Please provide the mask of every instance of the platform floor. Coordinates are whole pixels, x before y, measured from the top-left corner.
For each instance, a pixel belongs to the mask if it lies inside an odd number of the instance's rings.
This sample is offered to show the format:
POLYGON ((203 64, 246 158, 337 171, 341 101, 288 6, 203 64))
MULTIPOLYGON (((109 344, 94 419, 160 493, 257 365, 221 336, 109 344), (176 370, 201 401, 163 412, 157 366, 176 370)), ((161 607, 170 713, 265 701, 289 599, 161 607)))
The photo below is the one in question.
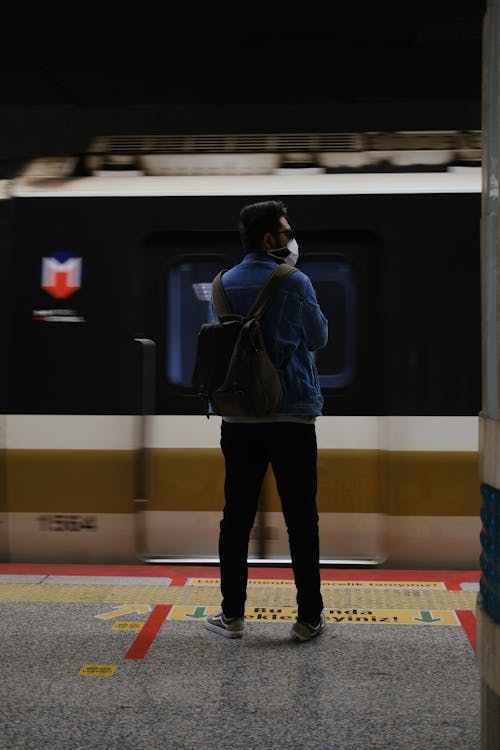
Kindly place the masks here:
POLYGON ((244 638, 229 640, 202 627, 206 615, 219 609, 218 567, 153 565, 88 565, 0 563, 0 748, 7 750, 160 750, 244 750, 477 750, 480 746, 480 681, 475 661, 475 611, 480 571, 422 571, 322 569, 322 580, 327 628, 320 637, 302 645, 290 639, 290 628, 296 617, 295 594, 290 568, 251 568, 244 638))

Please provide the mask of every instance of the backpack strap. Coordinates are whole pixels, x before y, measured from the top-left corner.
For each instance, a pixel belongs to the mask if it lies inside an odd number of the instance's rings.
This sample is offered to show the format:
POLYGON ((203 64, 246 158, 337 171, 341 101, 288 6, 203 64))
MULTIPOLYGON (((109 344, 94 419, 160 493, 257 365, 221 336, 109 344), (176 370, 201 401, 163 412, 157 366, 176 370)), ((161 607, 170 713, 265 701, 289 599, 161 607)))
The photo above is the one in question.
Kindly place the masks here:
POLYGON ((232 312, 221 281, 225 269, 218 273, 212 282, 212 296, 217 316, 219 320, 223 317, 232 314, 232 312))
MULTIPOLYGON (((253 317, 260 318, 270 298, 271 298, 282 280, 297 270, 293 267, 281 262, 276 266, 266 280, 257 298, 246 316, 249 318, 253 317)), ((212 282, 212 297, 216 313, 219 319, 233 314, 227 298, 221 281, 224 270, 219 272, 212 282)))
POLYGON ((259 319, 263 313, 267 303, 283 280, 297 270, 293 267, 285 263, 282 263, 277 265, 273 271, 268 277, 257 298, 248 313, 248 317, 254 317, 259 319))

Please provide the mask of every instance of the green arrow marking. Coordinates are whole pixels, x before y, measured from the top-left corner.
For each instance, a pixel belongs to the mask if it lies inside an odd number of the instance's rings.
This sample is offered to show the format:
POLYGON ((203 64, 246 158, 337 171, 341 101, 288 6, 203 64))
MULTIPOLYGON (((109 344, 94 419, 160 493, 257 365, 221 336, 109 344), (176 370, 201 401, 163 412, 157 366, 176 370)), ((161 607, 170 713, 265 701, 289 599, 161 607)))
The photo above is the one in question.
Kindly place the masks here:
POLYGON ((437 622, 441 620, 441 618, 433 618, 431 612, 432 611, 420 611, 420 617, 416 617, 412 618, 416 621, 420 621, 426 623, 437 622))
POLYGON ((205 617, 206 611, 206 607, 200 606, 196 606, 193 613, 186 613, 185 617, 188 617, 196 619, 200 619, 204 617, 205 617))

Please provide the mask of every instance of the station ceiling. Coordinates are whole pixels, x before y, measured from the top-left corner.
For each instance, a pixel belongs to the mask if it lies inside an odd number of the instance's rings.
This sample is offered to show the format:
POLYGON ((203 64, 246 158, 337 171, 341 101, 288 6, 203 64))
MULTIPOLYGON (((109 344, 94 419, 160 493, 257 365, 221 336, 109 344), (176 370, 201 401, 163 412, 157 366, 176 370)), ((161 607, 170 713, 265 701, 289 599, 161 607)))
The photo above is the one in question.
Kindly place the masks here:
POLYGON ((161 21, 148 14, 120 14, 103 9, 97 18, 77 19, 70 26, 61 18, 42 29, 33 14, 20 25, 5 18, 1 21, 0 72, 2 83, 0 99, 0 160, 5 163, 27 157, 82 151, 93 136, 117 133, 330 132, 400 130, 464 130, 481 128, 482 34, 487 0, 442 1, 430 3, 352 3, 352 10, 336 8, 337 3, 301 6, 295 11, 242 5, 227 14, 214 5, 169 14, 161 21))

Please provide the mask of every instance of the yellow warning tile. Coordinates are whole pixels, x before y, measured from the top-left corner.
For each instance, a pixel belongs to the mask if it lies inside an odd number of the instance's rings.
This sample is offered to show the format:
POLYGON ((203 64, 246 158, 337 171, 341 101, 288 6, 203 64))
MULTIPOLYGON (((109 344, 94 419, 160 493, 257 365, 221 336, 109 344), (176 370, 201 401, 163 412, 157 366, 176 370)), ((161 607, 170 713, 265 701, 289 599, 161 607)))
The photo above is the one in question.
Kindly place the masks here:
MULTIPOLYGON (((248 586, 267 586, 271 587, 276 586, 293 586, 295 581, 288 579, 252 579, 254 578, 248 580, 248 586)), ((190 578, 186 584, 188 586, 220 586, 220 578, 190 578)))
POLYGON ((85 664, 81 669, 77 676, 111 676, 115 673, 117 669, 117 665, 105 664, 85 664))
POLYGON ((128 622, 124 621, 119 621, 114 623, 111 629, 113 630, 126 631, 138 631, 142 629, 144 623, 140 621, 132 621, 128 622))
POLYGON ((394 609, 411 609, 415 608, 428 609, 461 609, 476 610, 477 594, 473 592, 459 591, 407 591, 388 591, 358 591, 350 593, 349 606, 362 607, 370 607, 394 609))
MULTIPOLYGON (((274 621, 295 621, 297 615, 297 611, 296 607, 251 607, 247 606, 245 609, 245 619, 251 620, 274 621)), ((208 616, 220 610, 220 607, 206 606, 200 606, 193 608, 180 605, 174 605, 170 611, 168 617, 169 620, 184 620, 186 621, 203 620, 208 616)))
MULTIPOLYGON (((349 588, 361 589, 365 588, 382 589, 414 589, 433 590, 431 589, 446 590, 445 585, 443 581, 420 582, 416 581, 378 581, 356 580, 347 581, 339 580, 326 580, 322 582, 322 587, 349 588)), ((294 581, 287 579, 248 579, 248 587, 257 586, 271 587, 276 586, 294 586, 294 581)), ((186 586, 220 586, 220 578, 189 578, 186 586)))
MULTIPOLYGON (((324 615, 327 623, 348 624, 401 624, 424 625, 449 625, 456 626, 460 624, 454 610, 386 609, 360 609, 356 608, 338 609, 325 609, 324 615)), ((268 622, 295 622, 297 615, 297 607, 245 607, 245 619, 249 621, 268 622)), ((208 616, 216 612, 220 608, 207 606, 199 606, 194 608, 176 605, 169 612, 168 619, 190 621, 203 620, 208 616)))
MULTIPOLYGON (((110 612, 114 605, 119 605, 120 613, 125 614, 143 607, 145 611, 157 604, 196 606, 220 606, 221 595, 219 586, 196 585, 186 586, 144 585, 58 584, 0 584, 0 601, 78 603, 98 603, 110 609, 103 619, 118 616, 118 610, 110 612)), ((376 587, 359 588, 342 585, 338 582, 329 582, 336 585, 323 585, 322 590, 325 607, 330 608, 353 607, 375 609, 441 609, 445 610, 462 609, 476 611, 477 593, 473 591, 450 591, 437 589, 380 589, 376 587)), ((295 606, 296 602, 295 585, 257 585, 248 587, 247 604, 252 607, 295 606)))
POLYGON ((212 606, 207 606, 201 605, 196 607, 180 605, 173 606, 168 614, 167 619, 172 620, 184 620, 188 621, 203 620, 209 615, 214 613, 220 610, 220 607, 212 606))
POLYGON ((366 624, 388 624, 437 625, 460 625, 454 610, 382 609, 365 609, 352 608, 348 609, 330 609, 325 611, 326 622, 337 623, 366 624))
POLYGON ((151 611, 151 606, 148 604, 133 604, 123 606, 115 607, 110 611, 109 611, 95 615, 96 618, 103 619, 110 619, 125 615, 134 613, 141 614, 145 614, 151 611))
POLYGON ((434 590, 432 589, 446 590, 443 582, 425 582, 403 581, 354 581, 322 581, 322 587, 334 587, 360 589, 400 589, 434 590))
POLYGON ((208 578, 199 577, 195 578, 188 578, 185 586, 219 586, 220 582, 220 578, 208 578))
POLYGON ((7 602, 15 602, 22 601, 31 594, 34 589, 38 588, 38 584, 21 584, 17 583, 15 584, 0 584, 0 601, 7 602))

